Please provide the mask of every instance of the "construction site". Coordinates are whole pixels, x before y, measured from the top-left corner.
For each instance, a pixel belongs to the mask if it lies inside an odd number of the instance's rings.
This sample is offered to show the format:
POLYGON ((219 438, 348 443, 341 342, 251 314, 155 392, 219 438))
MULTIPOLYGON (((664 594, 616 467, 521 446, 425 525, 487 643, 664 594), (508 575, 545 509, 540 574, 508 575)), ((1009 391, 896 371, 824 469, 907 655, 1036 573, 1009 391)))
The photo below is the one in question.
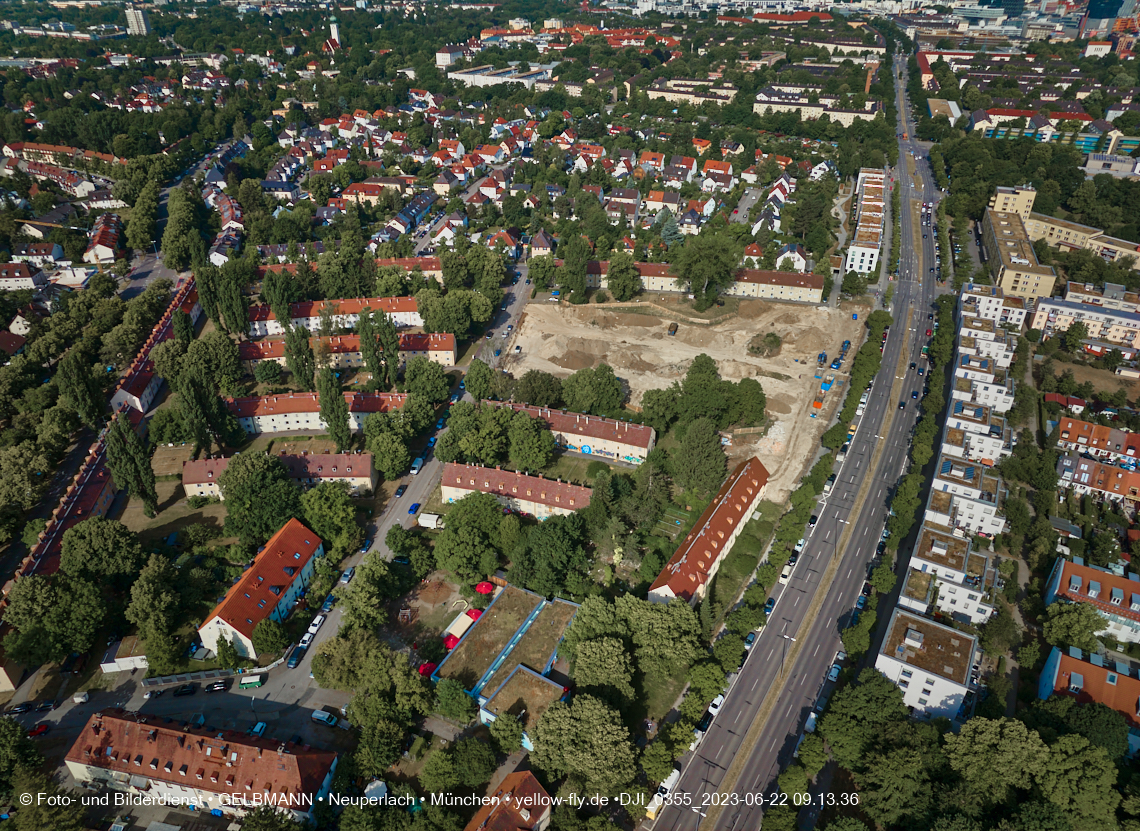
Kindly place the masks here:
POLYGON ((651 307, 604 309, 596 306, 530 303, 500 367, 517 377, 534 368, 563 378, 578 370, 607 362, 630 389, 629 406, 636 410, 646 390, 664 388, 683 378, 693 358, 703 353, 715 360, 722 378, 735 381, 745 377, 757 378, 767 397, 767 421, 763 427, 730 433, 729 464, 756 454, 770 472, 768 499, 782 501, 797 485, 806 463, 816 454, 819 441, 846 392, 849 358, 862 342, 866 307, 845 305, 839 309, 755 300, 741 301, 736 312, 713 323, 679 320, 656 313, 651 307), (846 340, 849 350, 839 359, 846 340))

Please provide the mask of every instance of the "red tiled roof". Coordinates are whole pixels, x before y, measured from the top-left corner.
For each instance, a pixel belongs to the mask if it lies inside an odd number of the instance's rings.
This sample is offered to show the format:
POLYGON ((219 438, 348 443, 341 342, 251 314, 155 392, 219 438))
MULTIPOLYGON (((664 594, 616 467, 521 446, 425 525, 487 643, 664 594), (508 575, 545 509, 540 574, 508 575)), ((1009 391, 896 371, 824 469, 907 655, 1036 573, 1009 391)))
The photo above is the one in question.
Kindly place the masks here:
POLYGON ((654 428, 644 425, 554 409, 537 407, 525 404, 505 402, 498 405, 544 420, 554 433, 561 433, 617 442, 648 449, 654 440, 654 428))
POLYGON ((23 347, 26 342, 26 338, 6 330, 0 330, 0 351, 10 356, 14 355, 23 347))
POLYGON ((507 496, 555 507, 576 510, 588 506, 593 489, 501 469, 455 463, 447 463, 440 482, 444 486, 507 496))
POLYGON ((168 724, 161 719, 110 707, 92 715, 67 754, 67 761, 114 772, 125 777, 138 775, 186 788, 194 788, 220 794, 250 793, 259 796, 268 792, 285 804, 285 796, 307 794, 314 799, 336 758, 336 753, 281 743, 274 739, 251 737, 244 733, 168 724))
POLYGON ((706 581, 710 571, 717 559, 725 554, 723 543, 739 525, 749 520, 748 507, 768 482, 769 472, 755 456, 740 464, 724 483, 713 500, 698 519, 690 532, 651 586, 650 591, 667 586, 676 597, 691 600, 706 581))
POLYGON ((22 262, 10 262, 6 263, 0 263, 0 280, 28 280, 32 275, 32 271, 26 263, 22 262))
POLYGON ((548 805, 549 795, 530 771, 515 771, 507 776, 500 784, 494 796, 499 798, 485 801, 467 825, 464 831, 532 831, 544 821, 550 809, 548 805), (529 818, 525 818, 519 810, 520 806, 528 811, 529 818))
POLYGON ((285 590, 292 585, 298 573, 304 569, 321 545, 321 539, 311 530, 296 519, 291 519, 271 537, 255 558, 253 564, 231 588, 215 609, 205 618, 206 622, 219 618, 244 636, 251 637, 256 624, 269 616, 280 600, 285 590))
MULTIPOLYGON (((445 351, 454 353, 456 348, 455 335, 448 333, 404 333, 399 335, 399 351, 445 351)), ((245 361, 253 361, 284 358, 286 354, 284 338, 268 338, 264 339, 239 343, 238 348, 239 359, 245 361)), ((310 338, 310 343, 315 349, 317 344, 322 342, 328 347, 330 354, 360 353, 360 337, 355 334, 310 338)))
MULTIPOLYGON (((352 478, 371 475, 372 453, 317 454, 279 454, 292 479, 316 478, 325 479, 352 478)), ((230 457, 186 461, 184 465, 182 479, 183 484, 200 484, 215 483, 228 466, 230 457)))
MULTIPOLYGON (((365 307, 391 314, 399 312, 418 312, 418 305, 415 297, 386 297, 376 298, 345 299, 324 301, 308 301, 291 304, 290 311, 293 319, 318 317, 321 308, 326 302, 332 304, 335 315, 344 315, 359 314, 365 307)), ((249 311, 250 322, 277 320, 269 305, 252 305, 249 311)))
POLYGON ((1054 648, 1054 652, 1060 652, 1056 673, 1053 679, 1053 691, 1059 694, 1072 695, 1081 703, 1097 702, 1119 712, 1133 729, 1140 728, 1140 716, 1137 709, 1137 703, 1140 699, 1140 679, 1120 670, 1128 667, 1118 667, 1115 662, 1105 660, 1099 665, 1054 648), (1070 691, 1074 674, 1080 675, 1080 691, 1076 693, 1070 691), (1114 675, 1114 683, 1109 683, 1109 674, 1114 675))
MULTIPOLYGON (((287 395, 258 396, 226 400, 227 408, 238 418, 307 412, 319 412, 318 393, 291 393, 287 395)), ((349 392, 343 394, 351 412, 385 412, 403 405, 406 395, 402 393, 371 393, 349 392)))
POLYGON ((1061 567, 1055 592, 1056 598, 1077 602, 1088 603, 1101 612, 1140 622, 1140 611, 1135 611, 1131 608, 1134 596, 1140 594, 1140 583, 1123 576, 1067 560, 1059 560, 1061 567), (1096 598, 1089 596, 1090 584, 1094 582, 1099 585, 1099 590, 1096 598), (1113 589, 1119 589, 1120 604, 1112 604, 1113 589), (1074 587, 1072 583, 1073 576, 1079 578, 1079 585, 1074 587))

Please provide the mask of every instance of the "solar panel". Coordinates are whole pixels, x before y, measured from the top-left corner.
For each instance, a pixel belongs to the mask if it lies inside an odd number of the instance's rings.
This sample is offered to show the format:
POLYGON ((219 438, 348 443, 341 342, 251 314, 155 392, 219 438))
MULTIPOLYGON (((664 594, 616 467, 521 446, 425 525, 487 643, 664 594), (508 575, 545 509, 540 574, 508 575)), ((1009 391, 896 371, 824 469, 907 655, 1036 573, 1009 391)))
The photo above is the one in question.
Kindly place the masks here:
POLYGON ((952 469, 952 461, 944 461, 941 466, 940 471, 943 475, 947 473, 952 469))

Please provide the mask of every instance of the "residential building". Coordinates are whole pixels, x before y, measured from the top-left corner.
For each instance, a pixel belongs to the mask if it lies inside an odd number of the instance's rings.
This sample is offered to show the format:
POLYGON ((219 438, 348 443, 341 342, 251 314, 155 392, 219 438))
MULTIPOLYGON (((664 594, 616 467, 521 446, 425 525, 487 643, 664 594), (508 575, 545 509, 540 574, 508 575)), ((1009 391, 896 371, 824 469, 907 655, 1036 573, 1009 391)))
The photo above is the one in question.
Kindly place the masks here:
POLYGON ((77 783, 129 793, 166 805, 193 805, 204 814, 240 817, 264 804, 277 804, 291 819, 302 823, 313 820, 312 811, 328 795, 338 761, 337 753, 213 727, 195 726, 117 708, 107 708, 91 716, 65 756, 66 767, 77 783))
MULTIPOLYGON (((455 337, 449 333, 399 333, 399 360, 401 364, 413 357, 422 357, 446 367, 455 366, 456 352, 455 337)), ((310 337, 310 344, 315 353, 323 353, 327 355, 333 368, 365 368, 358 335, 336 335, 328 337, 310 337)), ((274 361, 282 366, 286 365, 285 338, 267 338, 261 340, 241 342, 238 346, 239 359, 251 367, 262 361, 274 361)))
POLYGON ((1119 573, 1088 564, 1078 557, 1070 559, 1059 557, 1055 563, 1046 587, 1045 598, 1046 606, 1056 602, 1087 603, 1105 618, 1105 626, 1095 634, 1126 644, 1140 643, 1140 574, 1123 571, 1119 573))
POLYGON ((38 266, 31 266, 26 262, 11 262, 7 263, 0 263, 0 291, 35 290, 47 285, 48 281, 47 277, 38 266))
POLYGON ((444 466, 441 482, 443 500, 449 504, 475 492, 488 493, 496 497, 504 506, 521 514, 543 520, 556 515, 563 516, 588 506, 592 492, 590 488, 501 469, 455 463, 449 463, 444 466))
POLYGON ((551 798, 530 771, 515 771, 504 778, 491 798, 484 801, 479 809, 463 831, 545 831, 550 824, 551 812, 551 798))
POLYGON ((961 534, 991 537, 1006 530, 1007 521, 1004 515, 1004 507, 1008 492, 999 476, 981 464, 975 464, 950 456, 943 456, 939 460, 924 515, 924 521, 951 528, 961 534))
POLYGON ((1140 473, 1136 473, 1134 462, 1127 469, 1113 464, 1087 459, 1073 451, 1059 458, 1057 466, 1061 486, 1070 488, 1080 495, 1091 494, 1110 502, 1121 503, 1133 510, 1140 501, 1140 473))
MULTIPOLYGON (((373 465, 372 453, 359 453, 331 454, 278 454, 287 470, 289 477, 305 488, 328 482, 345 482, 351 494, 355 496, 373 492, 378 477, 373 465)), ((184 463, 182 475, 182 486, 187 496, 198 496, 224 498, 218 483, 228 466, 231 457, 209 457, 204 459, 191 460, 184 463)))
POLYGON ((1140 435, 1119 429, 1091 423, 1063 415, 1059 420, 1057 430, 1057 446, 1063 450, 1076 451, 1084 455, 1116 461, 1123 460, 1131 460, 1134 464, 1140 457, 1140 435))
POLYGON ((655 430, 651 427, 620 420, 522 404, 506 402, 498 405, 543 421, 553 433, 557 445, 566 450, 637 464, 642 463, 655 444, 655 430))
MULTIPOLYGON (((386 297, 382 298, 350 299, 299 302, 290 305, 291 323, 292 327, 303 326, 310 331, 319 331, 321 324, 320 312, 324 306, 331 306, 333 326, 337 329, 355 328, 361 312, 366 308, 389 315, 397 327, 422 327, 423 320, 419 313, 417 302, 414 297, 386 297)), ((260 304, 249 307, 249 337, 260 338, 270 335, 285 335, 285 330, 268 305, 260 304)))
POLYGON ((877 273, 885 218, 884 200, 886 193, 885 175, 883 169, 860 169, 857 180, 858 206, 856 227, 848 249, 844 271, 865 274, 877 273))
POLYGON ((708 586, 765 492, 769 476, 768 471, 755 456, 737 465, 649 589, 648 600, 655 602, 668 602, 674 598, 681 598, 694 605, 704 596, 708 586))
MULTIPOLYGON (((244 431, 251 434, 290 431, 327 432, 327 426, 320 417, 319 397, 317 393, 291 393, 279 395, 258 396, 226 400, 226 404, 244 431)), ((401 393, 380 393, 348 392, 343 394, 349 409, 349 427, 354 432, 361 432, 366 417, 374 412, 386 412, 401 406, 407 396, 401 393)))
POLYGON ((1080 704, 1101 704, 1120 713, 1128 727, 1128 756, 1135 756, 1140 750, 1140 714, 1137 703, 1140 699, 1140 673, 1135 666, 1102 654, 1084 652, 1075 646, 1064 650, 1053 646, 1039 679, 1038 699, 1045 700, 1055 695, 1073 697, 1080 704))
POLYGON ((984 553, 973 551, 969 540, 954 534, 953 529, 925 522, 920 530, 919 539, 912 553, 907 581, 897 605, 925 615, 935 609, 961 622, 979 626, 997 612, 992 593, 1001 587, 994 559, 984 553))
POLYGON ((43 242, 38 243, 16 242, 12 244, 11 260, 41 267, 54 265, 64 259, 64 253, 61 245, 57 243, 43 242))
POLYGON ((126 11, 127 29, 128 35, 142 37, 150 35, 152 30, 148 14, 146 10, 128 7, 126 11))
POLYGON ((959 297, 958 309, 960 316, 979 318, 992 321, 1000 325, 1007 325, 1019 332, 1025 323, 1027 311, 1025 299, 1006 295, 999 286, 983 285, 970 283, 963 287, 959 297))
POLYGON ((101 265, 112 263, 118 256, 122 248, 121 238, 123 227, 121 220, 118 215, 106 213, 97 218, 91 232, 88 245, 83 257, 84 262, 101 265))
POLYGON ((230 641, 240 656, 255 659, 258 655, 251 637, 257 624, 266 619, 282 622, 288 617, 311 583, 317 559, 325 554, 321 538, 296 519, 290 519, 259 551, 252 564, 231 588, 198 629, 203 646, 216 654, 220 637, 230 641))
POLYGON ((1037 260, 1026 225, 1018 213, 997 211, 987 208, 983 224, 983 239, 989 266, 994 282, 1007 294, 1031 299, 1048 298, 1053 291, 1056 274, 1052 267, 1041 265, 1037 260))
POLYGON ((1136 295, 1123 291, 1123 287, 1105 285, 1104 292, 1068 290, 1064 300, 1056 298, 1043 298, 1038 301, 1030 326, 1041 331, 1045 339, 1064 333, 1077 322, 1085 325, 1088 335, 1081 343, 1085 351, 1098 353, 1116 348, 1126 351, 1140 348, 1140 304, 1133 306, 1132 301, 1136 295))
POLYGON ((999 212, 1018 214, 1024 223, 1029 220, 1035 200, 1036 192, 1034 188, 1027 186, 1008 187, 999 185, 990 199, 988 207, 999 212))
POLYGON ((1102 229, 1038 213, 1032 213, 1025 224, 1030 239, 1034 241, 1043 239, 1050 245, 1058 248, 1063 251, 1080 250, 1088 250, 1109 262, 1132 257, 1132 269, 1140 269, 1140 244, 1106 235, 1102 229))
POLYGON ((941 454, 945 457, 992 467, 1004 457, 1012 454, 1014 435, 1013 429, 1004 418, 994 412, 991 408, 981 405, 969 405, 959 399, 951 402, 942 441, 941 454))
POLYGON ((974 636, 918 615, 902 607, 896 607, 890 620, 881 650, 876 657, 875 668, 884 674, 902 690, 905 704, 919 717, 957 719, 961 714, 966 695, 970 690, 969 678, 972 667, 982 656, 974 636))

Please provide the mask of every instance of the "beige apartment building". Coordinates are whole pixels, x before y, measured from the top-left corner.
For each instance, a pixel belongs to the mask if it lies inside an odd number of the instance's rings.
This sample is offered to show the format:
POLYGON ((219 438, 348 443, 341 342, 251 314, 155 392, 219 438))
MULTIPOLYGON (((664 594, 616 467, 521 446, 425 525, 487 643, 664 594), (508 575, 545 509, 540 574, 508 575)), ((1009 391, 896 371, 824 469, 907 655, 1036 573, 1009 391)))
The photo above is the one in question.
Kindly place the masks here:
POLYGON ((987 210, 983 223, 983 240, 993 280, 1006 294, 1026 298, 1046 298, 1052 295, 1056 277, 1053 268, 1039 264, 1024 222, 1019 214, 1014 212, 1002 212, 991 208, 987 210))
POLYGON ((1028 222, 1035 200, 1036 193, 1035 189, 1025 186, 1010 187, 1000 186, 990 200, 988 207, 999 212, 1018 214, 1024 222, 1028 222))
MULTIPOLYGON (((287 469, 290 478, 307 488, 326 482, 345 482, 353 496, 374 491, 377 477, 371 453, 311 454, 289 454, 281 453, 279 457, 287 469)), ((217 481, 227 468, 230 457, 193 460, 184 463, 182 478, 183 487, 187 496, 199 496, 223 498, 217 481)))
POLYGON ((474 492, 489 493, 507 508, 543 520, 556 515, 567 515, 589 505, 593 489, 502 469, 455 463, 446 463, 441 480, 441 496, 446 503, 452 503, 474 492))

